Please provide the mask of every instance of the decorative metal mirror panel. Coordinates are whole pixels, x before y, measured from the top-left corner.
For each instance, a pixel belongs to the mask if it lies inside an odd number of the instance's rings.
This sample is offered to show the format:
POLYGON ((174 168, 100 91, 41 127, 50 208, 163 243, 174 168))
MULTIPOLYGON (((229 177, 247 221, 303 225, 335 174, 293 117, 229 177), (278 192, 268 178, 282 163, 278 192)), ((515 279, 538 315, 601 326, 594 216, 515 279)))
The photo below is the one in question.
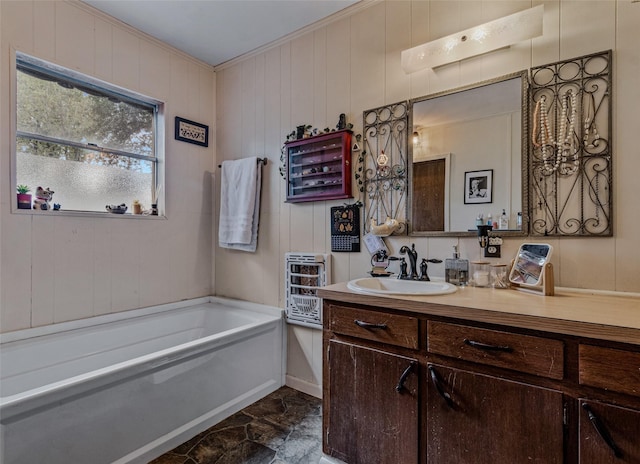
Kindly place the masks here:
POLYGON ((531 69, 532 117, 530 172, 531 189, 530 220, 532 235, 555 236, 612 236, 612 160, 611 133, 612 122, 611 77, 612 51, 606 51, 531 69))
POLYGON ((362 154, 364 203, 365 213, 365 231, 370 232, 372 223, 376 225, 384 223, 388 219, 396 219, 400 224, 393 234, 406 234, 407 175, 408 111, 408 103, 405 101, 365 111, 363 115, 363 150, 362 154))

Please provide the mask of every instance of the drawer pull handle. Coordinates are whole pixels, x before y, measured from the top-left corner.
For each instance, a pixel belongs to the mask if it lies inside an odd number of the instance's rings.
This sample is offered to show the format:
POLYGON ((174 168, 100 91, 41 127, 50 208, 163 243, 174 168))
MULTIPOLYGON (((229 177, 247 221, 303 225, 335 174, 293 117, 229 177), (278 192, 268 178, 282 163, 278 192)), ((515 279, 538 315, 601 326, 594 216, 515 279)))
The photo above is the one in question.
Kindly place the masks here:
POLYGON ((428 368, 431 380, 438 393, 445 401, 450 408, 454 408, 454 403, 452 399, 450 394, 443 389, 441 382, 433 366, 429 366, 428 368))
POLYGON ((410 373, 413 369, 416 364, 416 362, 415 361, 411 361, 409 365, 404 371, 401 375, 401 376, 395 389, 396 389, 397 392, 401 392, 404 387, 406 380, 410 373))
POLYGON ((512 352, 513 348, 509 346, 503 346, 487 344, 467 339, 464 339, 464 343, 472 347, 480 349, 489 351, 493 351, 512 352))
POLYGON ((611 436, 605 426, 595 414, 587 403, 583 403, 582 407, 586 412, 591 423, 598 434, 602 439, 609 447, 613 452, 616 458, 623 458, 623 453, 613 440, 611 436))
POLYGON ((367 329, 387 329, 387 325, 383 323, 378 324, 365 322, 366 321, 356 320, 353 322, 360 327, 367 329))

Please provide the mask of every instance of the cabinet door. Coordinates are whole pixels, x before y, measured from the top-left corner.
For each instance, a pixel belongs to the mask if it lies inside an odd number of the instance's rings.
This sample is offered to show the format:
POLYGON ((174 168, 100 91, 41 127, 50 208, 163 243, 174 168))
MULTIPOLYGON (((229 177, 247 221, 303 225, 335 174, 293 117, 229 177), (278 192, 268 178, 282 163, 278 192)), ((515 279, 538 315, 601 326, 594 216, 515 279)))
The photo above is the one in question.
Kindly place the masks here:
POLYGON ((579 464, 609 464, 640 463, 640 411, 615 406, 588 400, 580 400, 579 447, 579 464))
POLYGON ((325 400, 324 407, 328 417, 325 423, 325 452, 350 464, 410 464, 418 462, 418 365, 416 360, 386 352, 331 340, 329 344, 328 365, 330 376, 329 396, 325 400))
POLYGON ((429 464, 513 464, 520 463, 561 464, 563 460, 563 397, 561 392, 465 371, 429 364, 428 368, 427 407, 427 451, 429 464))

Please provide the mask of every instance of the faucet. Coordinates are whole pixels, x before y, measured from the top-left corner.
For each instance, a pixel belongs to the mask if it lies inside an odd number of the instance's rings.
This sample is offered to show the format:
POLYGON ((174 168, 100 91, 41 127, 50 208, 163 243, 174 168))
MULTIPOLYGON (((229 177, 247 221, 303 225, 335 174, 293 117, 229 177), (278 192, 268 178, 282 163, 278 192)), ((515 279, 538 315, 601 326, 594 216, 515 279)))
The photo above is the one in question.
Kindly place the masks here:
POLYGON ((417 265, 417 252, 415 249, 415 244, 412 244, 410 249, 406 245, 401 247, 399 251, 401 255, 402 254, 407 254, 409 259, 410 270, 410 274, 401 273, 399 277, 400 279, 411 280, 418 280, 417 265))

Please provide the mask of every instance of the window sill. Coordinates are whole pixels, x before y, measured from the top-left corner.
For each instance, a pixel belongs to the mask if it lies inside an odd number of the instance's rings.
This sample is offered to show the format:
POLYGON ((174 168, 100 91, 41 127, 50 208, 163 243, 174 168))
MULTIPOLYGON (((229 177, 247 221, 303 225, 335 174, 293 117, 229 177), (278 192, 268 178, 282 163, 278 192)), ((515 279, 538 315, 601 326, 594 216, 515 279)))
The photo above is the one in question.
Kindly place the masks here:
POLYGON ((31 210, 13 208, 11 214, 39 216, 48 216, 81 217, 104 218, 115 218, 127 220, 165 220, 168 218, 164 215, 150 215, 126 213, 122 214, 118 214, 106 212, 88 211, 54 210, 46 210, 46 211, 30 209, 31 210))

